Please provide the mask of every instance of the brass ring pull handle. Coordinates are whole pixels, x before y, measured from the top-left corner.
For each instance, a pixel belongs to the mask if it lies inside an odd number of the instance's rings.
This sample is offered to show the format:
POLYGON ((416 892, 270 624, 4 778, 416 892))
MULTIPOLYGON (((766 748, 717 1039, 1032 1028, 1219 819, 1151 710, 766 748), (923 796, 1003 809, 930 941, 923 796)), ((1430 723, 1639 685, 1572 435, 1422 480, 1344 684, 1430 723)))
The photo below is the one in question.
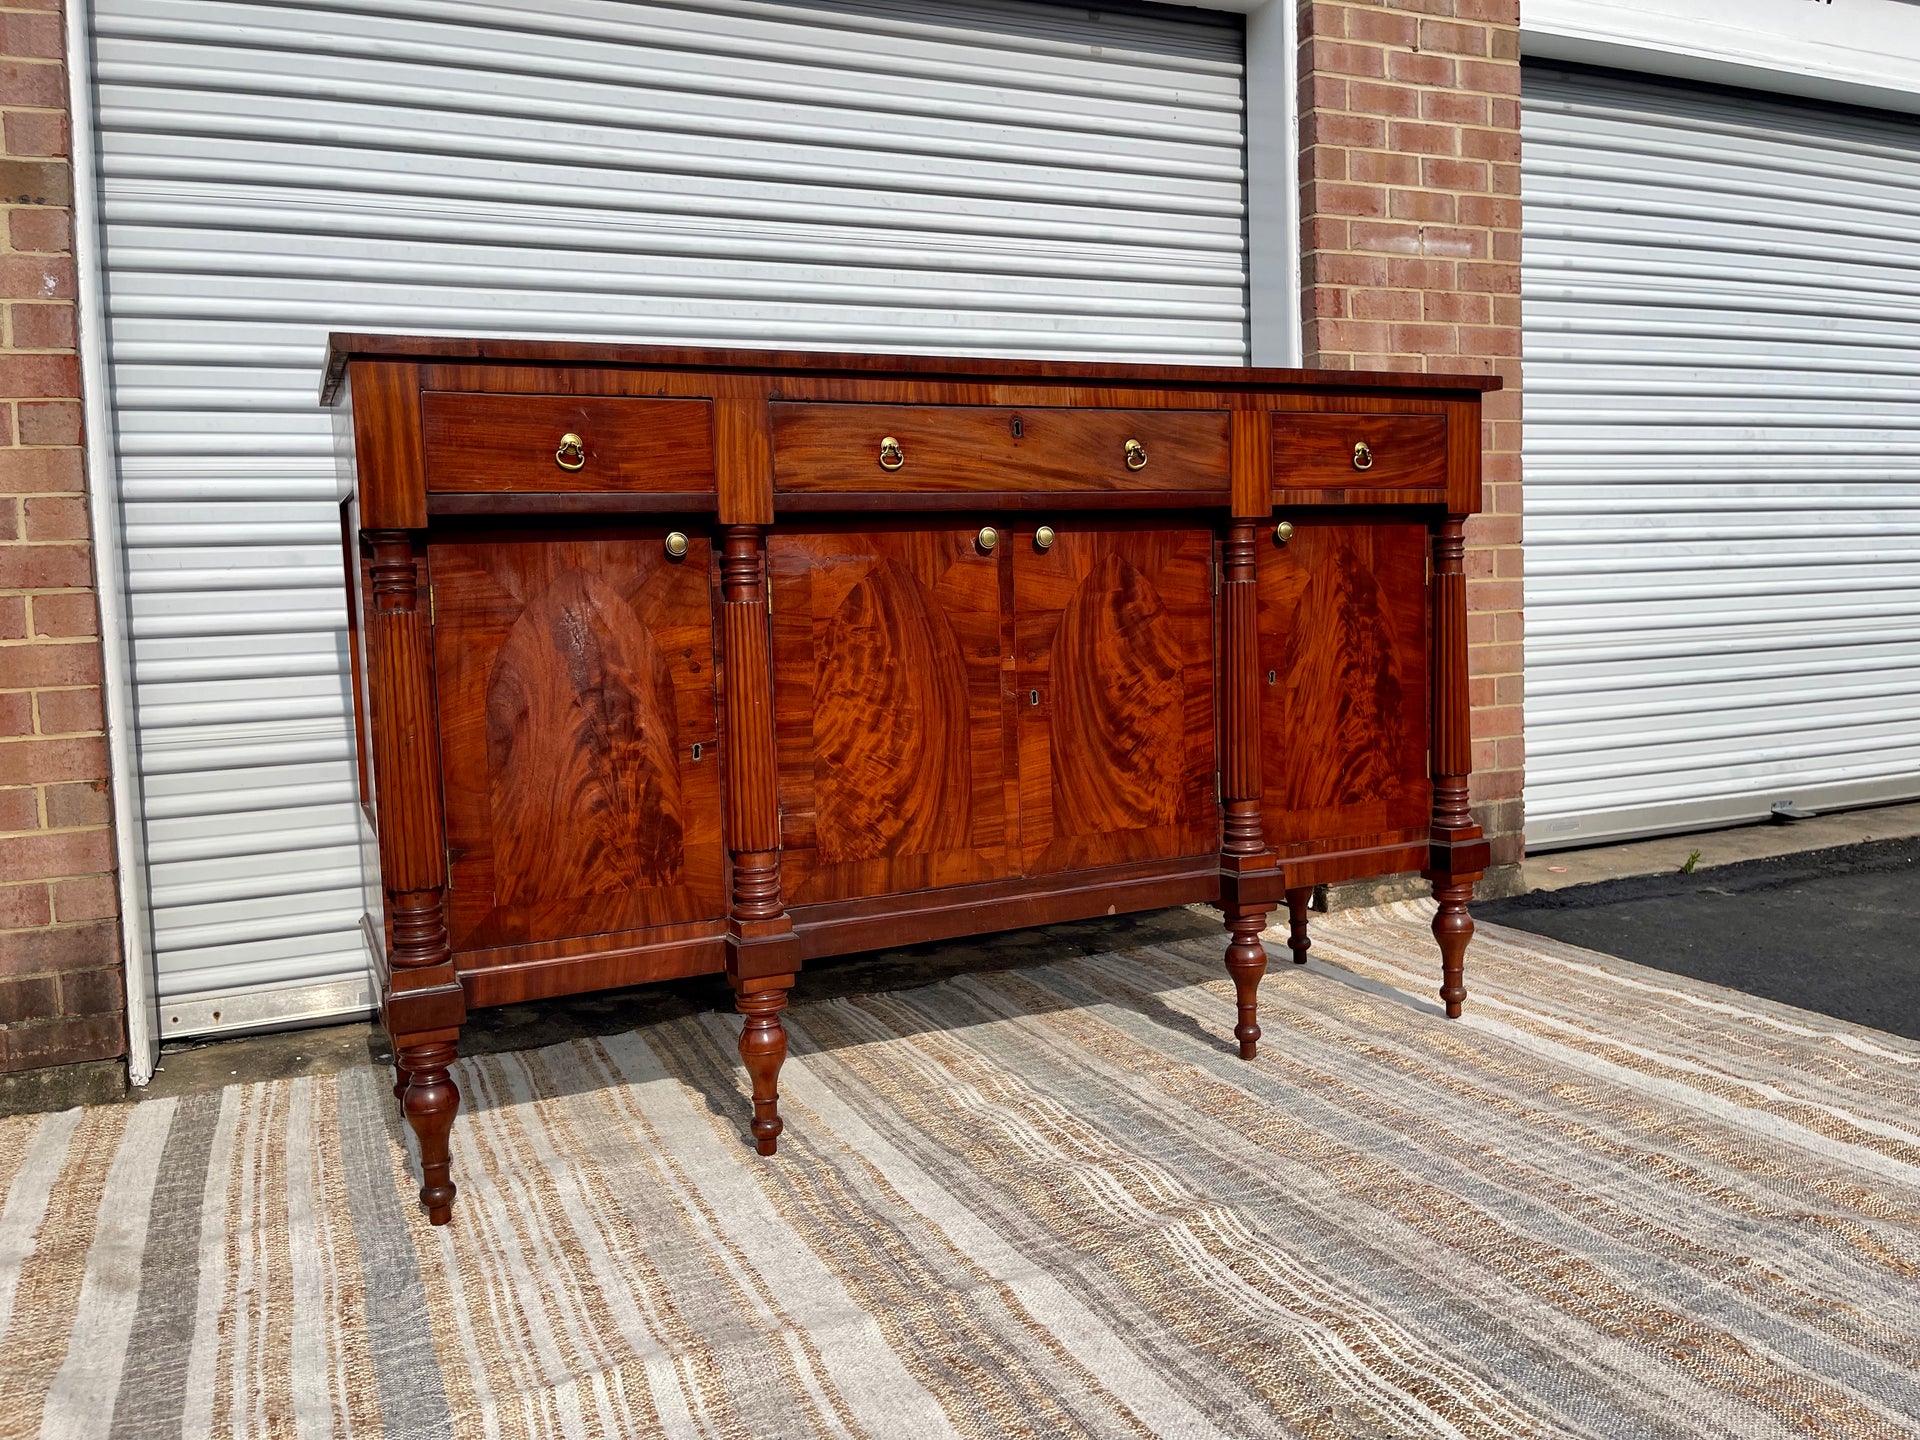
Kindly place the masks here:
POLYGON ((1148 456, 1145 446, 1136 439, 1129 438, 1125 443, 1124 450, 1125 464, 1130 471, 1142 470, 1147 464, 1148 456))
POLYGON ((570 432, 562 435, 558 448, 555 453, 555 461, 563 469, 570 471, 579 471, 586 462, 583 439, 580 435, 570 432))
POLYGON ((1276 545, 1285 545, 1294 536, 1295 528, 1291 522, 1283 520, 1275 525, 1273 534, 1276 545))
POLYGON ((978 546, 982 552, 991 552, 997 545, 999 538, 998 530, 991 526, 985 526, 980 529, 976 538, 978 546))
POLYGON ((687 535, 682 532, 674 531, 665 536, 664 547, 666 554, 673 559, 681 559, 688 553, 689 543, 687 535))
POLYGON ((1364 440, 1355 444, 1353 452, 1353 465, 1356 470, 1362 471, 1369 470, 1374 465, 1373 454, 1369 445, 1364 440))
POLYGON ((1034 533, 1034 543, 1037 549, 1045 551, 1051 548, 1057 537, 1056 532, 1053 527, 1046 525, 1040 525, 1034 533))
POLYGON ((879 463, 882 468, 889 471, 898 471, 904 464, 904 457, 901 445, 897 438, 888 435, 881 440, 879 448, 879 463))

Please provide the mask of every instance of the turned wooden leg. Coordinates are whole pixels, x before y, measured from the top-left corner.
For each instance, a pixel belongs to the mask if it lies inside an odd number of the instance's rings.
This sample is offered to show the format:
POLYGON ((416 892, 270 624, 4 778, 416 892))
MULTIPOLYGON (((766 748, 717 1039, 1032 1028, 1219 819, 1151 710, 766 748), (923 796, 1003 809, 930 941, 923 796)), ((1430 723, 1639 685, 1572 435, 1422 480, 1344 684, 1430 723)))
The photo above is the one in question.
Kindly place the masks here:
POLYGON ((1289 931, 1288 946, 1292 950, 1294 964, 1306 964, 1311 943, 1308 933, 1309 907, 1313 892, 1311 887, 1288 889, 1285 896, 1289 917, 1289 931))
POLYGON ((778 1076, 787 1052, 787 1038, 779 1015, 786 1005, 791 977, 781 977, 780 982, 768 988, 747 989, 755 982, 743 982, 736 996, 736 1007, 746 1019, 739 1041, 739 1053, 752 1081, 753 1117, 750 1127, 759 1155, 774 1155, 784 1124, 778 1112, 778 1076))
POLYGON ((432 1225, 448 1224, 456 1189, 450 1178, 449 1136, 459 1104, 459 1091, 447 1071, 458 1055, 455 1044, 448 1041, 409 1046, 399 1052, 399 1066, 409 1078, 403 1100, 403 1110, 419 1144, 423 1182, 419 1194, 432 1225))
POLYGON ((1432 924, 1432 929, 1441 950, 1443 966, 1443 981, 1440 993, 1448 1018, 1459 1018, 1466 994, 1463 980, 1465 951, 1474 931, 1474 923, 1466 905, 1473 894, 1473 882, 1434 880, 1433 893, 1438 905, 1432 924))
POLYGON ((406 1091, 410 1082, 409 1073, 402 1063, 396 1048, 393 1069, 394 1067, 395 1081, 392 1088, 395 1098, 402 1103, 403 1114, 406 1091))
POLYGON ((1257 990, 1266 969, 1267 955, 1259 936, 1265 927, 1267 911, 1264 907, 1243 906, 1228 909, 1226 921, 1230 936, 1224 963, 1236 987, 1238 1019, 1234 1032, 1242 1059, 1254 1059, 1262 1032, 1257 1021, 1257 990))

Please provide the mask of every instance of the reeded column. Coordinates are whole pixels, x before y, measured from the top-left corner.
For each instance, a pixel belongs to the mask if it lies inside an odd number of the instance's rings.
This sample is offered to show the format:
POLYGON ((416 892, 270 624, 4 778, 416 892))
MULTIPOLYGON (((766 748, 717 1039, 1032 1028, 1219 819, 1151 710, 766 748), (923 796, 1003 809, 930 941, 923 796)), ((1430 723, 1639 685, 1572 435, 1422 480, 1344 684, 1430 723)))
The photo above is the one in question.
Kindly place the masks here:
POLYGON ((363 535, 372 552, 368 653, 374 709, 372 725, 379 840, 390 940, 382 1008, 395 1049, 396 1095, 419 1144, 424 1175, 420 1197, 433 1224, 446 1224, 456 1190, 450 1179, 449 1139, 460 1095, 447 1070, 457 1056, 458 1029, 465 1003, 452 969, 445 910, 446 864, 429 624, 420 604, 419 560, 413 531, 372 529, 363 535))
POLYGON ((764 528, 752 525, 722 526, 720 555, 722 638, 726 668, 727 764, 727 834, 733 874, 727 940, 728 978, 745 1021, 738 1048, 751 1080, 754 1109, 751 1131, 760 1154, 774 1154, 783 1125, 777 1109, 778 1075, 788 1047, 780 1017, 798 968, 797 946, 780 892, 777 775, 771 687, 770 625, 764 528))
POLYGON ((1432 542, 1432 592, 1434 675, 1431 740, 1433 807, 1429 869, 1425 870, 1438 905, 1432 928, 1442 954, 1443 978, 1440 994, 1450 1019, 1460 1016, 1465 998, 1464 956, 1475 927, 1466 905, 1487 862, 1487 847, 1470 813, 1471 730, 1468 680, 1464 516, 1452 514, 1436 529, 1432 542))
POLYGON ((1220 763, 1222 810, 1222 908, 1230 938, 1224 961, 1235 986, 1238 1016, 1235 1032, 1242 1058, 1254 1059, 1261 1033, 1257 1018, 1257 992, 1268 963, 1260 936, 1273 903, 1263 889, 1242 885, 1243 874, 1272 870, 1274 862, 1263 838, 1261 818, 1262 791, 1257 568, 1258 525, 1250 518, 1231 521, 1222 550, 1220 685, 1220 763))

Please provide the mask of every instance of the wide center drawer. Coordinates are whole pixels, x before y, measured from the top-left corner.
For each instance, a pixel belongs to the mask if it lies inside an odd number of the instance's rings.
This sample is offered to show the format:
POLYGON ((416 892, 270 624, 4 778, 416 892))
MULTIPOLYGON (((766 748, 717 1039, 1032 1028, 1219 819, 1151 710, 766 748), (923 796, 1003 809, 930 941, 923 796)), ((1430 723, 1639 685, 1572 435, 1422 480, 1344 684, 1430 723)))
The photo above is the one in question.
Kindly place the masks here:
POLYGON ((484 393, 430 392, 421 397, 427 490, 460 493, 633 491, 651 493, 711 493, 715 488, 711 407, 706 400, 484 393))
POLYGON ((823 492, 1225 492, 1229 484, 1228 415, 1223 411, 923 406, 777 402, 771 405, 776 492, 823 492))

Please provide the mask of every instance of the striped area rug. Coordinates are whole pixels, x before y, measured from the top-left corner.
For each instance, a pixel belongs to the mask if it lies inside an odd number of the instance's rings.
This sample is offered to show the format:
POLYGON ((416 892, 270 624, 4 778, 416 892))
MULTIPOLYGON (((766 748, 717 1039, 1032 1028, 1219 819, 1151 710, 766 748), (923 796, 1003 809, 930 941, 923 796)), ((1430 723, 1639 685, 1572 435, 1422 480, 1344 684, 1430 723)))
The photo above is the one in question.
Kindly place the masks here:
POLYGON ((1920 1432, 1920 1046, 1491 926, 1475 942, 1467 1020, 1440 1019, 1425 906, 1406 905, 1325 920, 1306 970, 1278 958, 1263 989, 1265 1048, 1252 1066, 1231 1054, 1232 998, 1215 941, 1171 944, 794 1008, 781 1155, 753 1156, 728 1016, 463 1063, 456 1223, 436 1232, 419 1218, 385 1075, 369 1070, 0 1123, 0 1434, 823 1437, 1179 1436, 1184 1437, 1896 1437, 1920 1432))

